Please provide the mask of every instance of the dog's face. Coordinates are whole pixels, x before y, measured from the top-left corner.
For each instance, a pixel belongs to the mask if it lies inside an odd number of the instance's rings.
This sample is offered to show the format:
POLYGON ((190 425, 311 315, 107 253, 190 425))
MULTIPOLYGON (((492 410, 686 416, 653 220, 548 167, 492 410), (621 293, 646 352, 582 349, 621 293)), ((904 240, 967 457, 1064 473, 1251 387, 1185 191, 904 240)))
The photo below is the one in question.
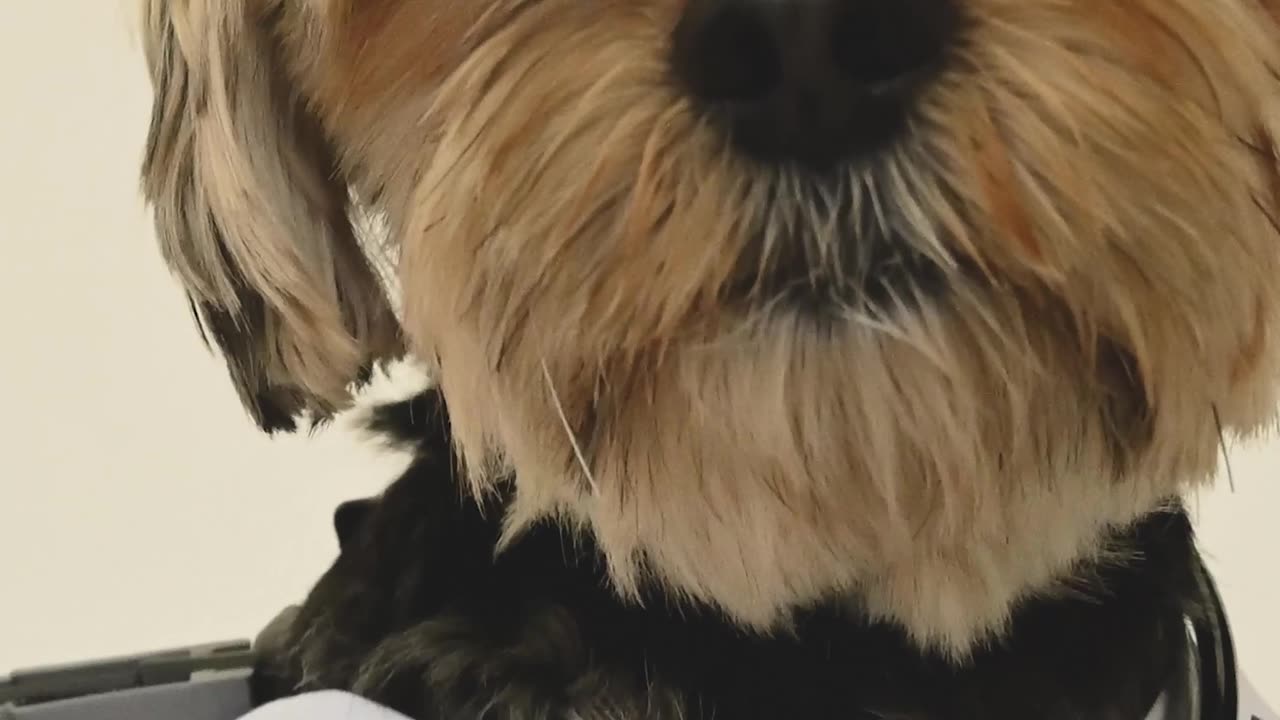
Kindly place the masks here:
POLYGON ((347 216, 348 193, 385 214, 399 257, 403 333, 415 353, 433 364, 476 487, 516 478, 510 532, 552 513, 594 531, 623 593, 652 578, 760 628, 784 621, 788 608, 839 592, 908 628, 920 641, 962 651, 1004 621, 1012 601, 1053 587, 1054 578, 1097 547, 1102 528, 1126 521, 1214 473, 1220 431, 1248 434, 1271 419, 1278 368, 1280 178, 1275 145, 1280 49, 1273 0, 351 0, 151 0, 148 27, 158 96, 146 181, 169 255, 230 358, 245 397, 260 419, 341 407, 363 364, 399 350, 388 303, 358 252, 347 216))

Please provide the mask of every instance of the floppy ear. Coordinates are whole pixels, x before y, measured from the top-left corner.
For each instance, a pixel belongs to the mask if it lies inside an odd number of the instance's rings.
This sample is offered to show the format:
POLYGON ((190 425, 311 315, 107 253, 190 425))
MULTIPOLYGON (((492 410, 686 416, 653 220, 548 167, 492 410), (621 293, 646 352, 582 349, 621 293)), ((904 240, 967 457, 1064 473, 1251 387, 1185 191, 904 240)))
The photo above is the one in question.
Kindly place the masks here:
POLYGON ((153 210, 164 259, 183 283, 199 323, 221 349, 242 400, 260 427, 269 431, 294 429, 297 416, 327 417, 350 401, 352 384, 362 379, 372 361, 400 355, 400 330, 383 289, 359 246, 350 217, 350 193, 316 119, 309 114, 280 61, 274 20, 280 0, 145 0, 145 42, 155 95, 143 173, 143 190, 153 210))

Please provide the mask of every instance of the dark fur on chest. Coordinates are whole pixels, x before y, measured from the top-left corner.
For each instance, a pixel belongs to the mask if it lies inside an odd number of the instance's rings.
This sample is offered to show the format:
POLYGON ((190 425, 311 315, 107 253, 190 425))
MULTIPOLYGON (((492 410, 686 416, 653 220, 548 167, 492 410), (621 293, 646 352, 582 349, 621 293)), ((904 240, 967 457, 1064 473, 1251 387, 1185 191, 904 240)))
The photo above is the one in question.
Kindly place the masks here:
POLYGON ((1198 662, 1205 668, 1193 685, 1205 695, 1199 718, 1229 717, 1230 647, 1219 607, 1195 547, 1189 519, 1178 509, 1155 513, 1115 537, 1113 547, 1124 561, 1079 568, 1081 592, 1024 601, 1005 641, 984 648, 962 667, 922 654, 896 627, 864 621, 846 598, 798 612, 792 631, 771 637, 749 636, 715 613, 655 594, 641 605, 625 603, 612 594, 591 538, 545 523, 497 554, 503 497, 477 503, 465 494, 449 450, 447 414, 437 395, 429 392, 379 411, 376 428, 417 446, 416 461, 380 499, 345 505, 335 517, 343 552, 310 595, 291 629, 286 652, 265 658, 255 682, 259 702, 302 690, 350 689, 420 720, 686 719, 690 720, 916 718, 923 720, 1142 719, 1161 692, 1181 686, 1198 662), (1200 660, 1188 640, 1188 620, 1200 631, 1200 660))

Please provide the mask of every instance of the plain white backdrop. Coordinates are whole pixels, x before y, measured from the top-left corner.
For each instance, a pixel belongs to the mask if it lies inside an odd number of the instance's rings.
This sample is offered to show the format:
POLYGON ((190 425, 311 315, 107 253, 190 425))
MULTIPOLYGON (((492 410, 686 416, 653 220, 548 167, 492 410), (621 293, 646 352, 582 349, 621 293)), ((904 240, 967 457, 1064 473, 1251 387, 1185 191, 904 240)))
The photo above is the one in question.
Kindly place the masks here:
MULTIPOLYGON (((137 188, 137 173, 148 117, 150 90, 140 56, 130 0, 0 0, 0 332, 0 673, 21 666, 251 636, 281 608, 299 599, 336 551, 328 519, 338 501, 374 493, 405 463, 338 428, 314 437, 265 438, 256 432, 242 412, 220 362, 202 348, 176 285, 163 268, 137 188)), ((1201 532, 1236 626, 1242 665, 1274 706, 1280 701, 1280 441, 1230 449, 1235 492, 1223 481, 1199 501, 1201 532)))

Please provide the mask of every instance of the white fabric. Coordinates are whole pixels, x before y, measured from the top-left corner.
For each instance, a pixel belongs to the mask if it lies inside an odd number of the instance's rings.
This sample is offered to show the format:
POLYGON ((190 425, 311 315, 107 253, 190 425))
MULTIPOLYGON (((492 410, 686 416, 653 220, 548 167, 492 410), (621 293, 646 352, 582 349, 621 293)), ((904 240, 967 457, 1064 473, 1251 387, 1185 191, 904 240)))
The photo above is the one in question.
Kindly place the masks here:
POLYGON ((351 694, 337 691, 322 691, 283 699, 263 706, 246 715, 242 720, 408 720, 405 716, 351 694))

